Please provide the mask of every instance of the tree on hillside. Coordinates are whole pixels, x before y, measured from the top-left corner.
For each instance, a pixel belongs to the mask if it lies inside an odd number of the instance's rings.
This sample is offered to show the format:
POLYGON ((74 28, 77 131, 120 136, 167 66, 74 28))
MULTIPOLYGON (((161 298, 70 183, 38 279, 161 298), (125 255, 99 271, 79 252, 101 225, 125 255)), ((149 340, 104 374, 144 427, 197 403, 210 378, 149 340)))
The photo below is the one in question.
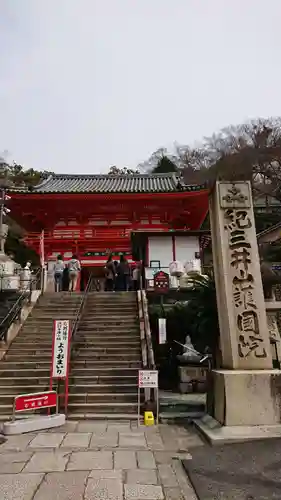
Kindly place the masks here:
POLYGON ((224 180, 251 180, 254 193, 270 194, 281 201, 281 118, 261 119, 223 129, 217 134, 205 139, 200 147, 194 150, 189 147, 180 146, 177 150, 180 166, 184 171, 184 175, 186 180, 196 174, 201 181, 212 183, 217 179, 224 180))
POLYGON ((116 176, 125 175, 132 175, 140 173, 138 170, 131 169, 127 167, 124 167, 120 168, 116 166, 111 166, 109 170, 108 175, 116 176))
POLYGON ((26 169, 21 165, 14 162, 12 164, 8 164, 4 159, 0 157, 0 184, 4 187, 9 187, 13 186, 17 187, 21 186, 24 187, 29 188, 36 185, 42 180, 51 175, 51 172, 43 171, 39 171, 32 169, 26 169))
POLYGON ((175 156, 170 154, 166 148, 160 148, 150 155, 148 160, 140 164, 139 167, 144 173, 156 174, 157 173, 179 173, 180 171, 178 163, 178 158, 175 156))
MULTIPOLYGON (((23 166, 14 162, 11 164, 7 163, 4 158, 0 158, 0 189, 18 188, 29 189, 51 174, 50 172, 40 172, 33 169, 24 169, 23 166)), ((22 265, 23 265, 29 260, 37 265, 39 261, 38 257, 34 251, 26 246, 23 241, 24 232, 22 228, 12 220, 13 213, 12 215, 6 207, 5 212, 5 218, 4 222, 8 224, 9 228, 8 234, 5 246, 5 251, 9 254, 13 255, 15 260, 22 265)))

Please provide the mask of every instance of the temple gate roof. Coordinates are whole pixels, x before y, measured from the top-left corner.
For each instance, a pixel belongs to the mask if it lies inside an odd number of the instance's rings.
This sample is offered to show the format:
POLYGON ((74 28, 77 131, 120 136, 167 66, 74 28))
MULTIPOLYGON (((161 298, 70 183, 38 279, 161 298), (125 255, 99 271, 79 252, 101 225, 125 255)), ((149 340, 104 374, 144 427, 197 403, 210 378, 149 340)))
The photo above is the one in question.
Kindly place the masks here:
POLYGON ((206 188, 204 185, 185 185, 181 177, 174 174, 155 174, 151 175, 147 174, 121 175, 116 176, 112 175, 83 175, 61 174, 50 175, 50 176, 32 189, 32 193, 94 193, 162 193, 199 191, 206 188))

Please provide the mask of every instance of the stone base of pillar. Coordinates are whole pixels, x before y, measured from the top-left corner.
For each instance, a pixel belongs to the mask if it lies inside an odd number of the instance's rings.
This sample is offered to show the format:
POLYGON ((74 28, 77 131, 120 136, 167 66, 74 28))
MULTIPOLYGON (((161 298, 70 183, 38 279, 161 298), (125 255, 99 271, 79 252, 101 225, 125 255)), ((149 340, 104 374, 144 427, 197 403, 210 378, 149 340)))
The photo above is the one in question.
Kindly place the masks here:
POLYGON ((281 370, 214 370, 213 374, 214 378, 214 418, 223 425, 230 426, 274 425, 281 423, 281 370))
POLYGON ((194 422, 199 429, 212 444, 219 444, 225 442, 241 442, 254 439, 263 439, 269 437, 281 437, 281 370, 213 370, 214 382, 214 418, 207 416, 199 421, 194 422))

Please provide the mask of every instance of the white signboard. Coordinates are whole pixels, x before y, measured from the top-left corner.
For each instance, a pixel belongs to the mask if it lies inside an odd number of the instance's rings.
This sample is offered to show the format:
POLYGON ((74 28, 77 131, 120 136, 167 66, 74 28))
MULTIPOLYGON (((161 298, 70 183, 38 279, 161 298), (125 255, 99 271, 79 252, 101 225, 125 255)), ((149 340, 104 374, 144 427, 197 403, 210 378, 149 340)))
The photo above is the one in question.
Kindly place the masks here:
POLYGON ((70 324, 69 320, 54 320, 53 340, 52 363, 52 378, 67 378, 68 363, 68 359, 70 336, 70 324))
POLYGON ((158 371, 156 370, 140 370, 139 373, 139 388, 158 388, 158 371))
POLYGON ((159 344, 165 344, 167 339, 166 334, 166 318, 159 318, 158 320, 159 338, 159 344))

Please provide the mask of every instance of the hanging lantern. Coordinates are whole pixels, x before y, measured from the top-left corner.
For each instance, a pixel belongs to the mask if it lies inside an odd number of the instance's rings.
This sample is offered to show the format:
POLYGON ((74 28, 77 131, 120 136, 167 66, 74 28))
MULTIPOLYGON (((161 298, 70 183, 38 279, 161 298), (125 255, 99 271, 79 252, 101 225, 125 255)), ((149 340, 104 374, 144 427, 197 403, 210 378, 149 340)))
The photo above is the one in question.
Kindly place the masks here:
POLYGON ((184 268, 187 274, 190 273, 200 273, 201 275, 201 263, 200 259, 193 259, 191 260, 186 262, 184 266, 184 268))
POLYGON ((184 274, 184 267, 181 261, 174 261, 170 263, 169 267, 170 275, 179 278, 184 274))

